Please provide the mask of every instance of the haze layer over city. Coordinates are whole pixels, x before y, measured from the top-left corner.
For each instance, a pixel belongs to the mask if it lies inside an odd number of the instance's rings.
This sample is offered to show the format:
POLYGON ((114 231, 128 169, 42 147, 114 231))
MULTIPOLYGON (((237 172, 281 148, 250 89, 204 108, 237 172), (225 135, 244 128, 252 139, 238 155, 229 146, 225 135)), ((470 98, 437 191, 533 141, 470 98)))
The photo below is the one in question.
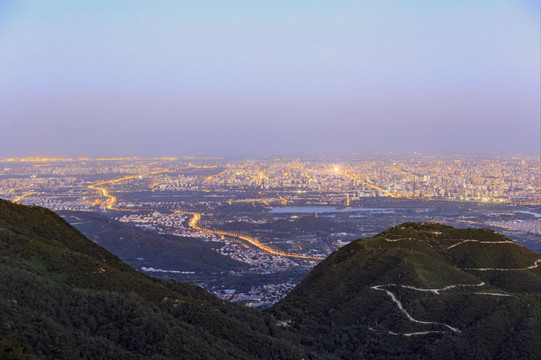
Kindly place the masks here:
POLYGON ((541 252, 540 169, 539 7, 530 1, 429 2, 287 1, 110 2, 0 2, 0 197, 14 202, 43 206, 56 212, 91 239, 145 274, 195 283, 223 298, 264 309, 282 298, 322 259, 351 241, 370 236, 405 222, 435 222, 460 227, 491 227, 534 251, 541 252))
POLYGON ((464 1, 444 2, 422 1, 330 1, 196 1, 131 1, 54 2, 32 1, 0 3, 0 125, 0 157, 41 156, 56 157, 181 156, 188 155, 253 157, 267 155, 285 156, 396 153, 487 155, 539 154, 540 89, 539 6, 533 1, 464 1))

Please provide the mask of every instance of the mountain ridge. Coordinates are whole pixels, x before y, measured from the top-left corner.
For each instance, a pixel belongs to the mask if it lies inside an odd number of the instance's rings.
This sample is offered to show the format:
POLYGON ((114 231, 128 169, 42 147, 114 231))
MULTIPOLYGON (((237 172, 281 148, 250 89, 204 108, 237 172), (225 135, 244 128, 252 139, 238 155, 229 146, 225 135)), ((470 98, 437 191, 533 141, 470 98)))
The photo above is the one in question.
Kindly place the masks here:
POLYGON ((0 287, 2 291, 0 305, 2 320, 0 327, 0 340, 9 344, 21 344, 33 356, 64 359, 80 358, 157 359, 183 358, 250 359, 255 357, 281 359, 303 357, 303 350, 281 338, 282 329, 275 327, 272 318, 255 310, 224 302, 196 286, 172 281, 164 282, 139 273, 116 257, 92 242, 50 210, 38 207, 29 207, 0 200, 0 287))
POLYGON ((107 251, 91 241, 50 210, 14 204, 0 199, 0 315, 0 356, 8 354, 16 359, 47 358, 189 359, 390 359, 466 359, 530 359, 541 358, 541 272, 539 255, 490 230, 482 229, 458 229, 434 223, 406 223, 389 229, 371 238, 356 240, 333 253, 319 264, 280 302, 263 312, 224 302, 195 285, 160 281, 138 272, 107 251))
MULTIPOLYGON (((287 319, 302 341, 315 341, 321 350, 348 358, 360 356, 356 351, 362 348, 369 352, 370 345, 359 343, 356 349, 351 349, 343 338, 360 337, 379 343, 384 352, 378 356, 413 358, 420 355, 429 358, 469 358, 474 354, 489 354, 491 358, 498 358, 499 354, 510 354, 511 349, 520 349, 520 358, 536 358, 541 352, 533 339, 541 340, 541 256, 490 230, 482 229, 458 229, 434 223, 406 223, 387 230, 371 238, 357 240, 340 249, 316 266, 308 276, 280 302, 270 310, 277 318, 287 319), (522 335, 524 339, 501 340, 509 346, 495 347, 493 343, 477 346, 474 341, 480 341, 482 332, 488 327, 496 339, 506 335, 511 327, 516 330, 519 324, 526 326, 512 335, 522 335), (450 347, 454 350, 446 354, 442 350, 450 347), (507 307, 516 311, 502 312, 507 307), (392 342, 395 348, 385 347, 392 342), (457 348, 449 344, 463 344, 457 348), (316 328, 315 324, 328 324, 316 328)), ((517 358, 516 353, 511 353, 511 358, 517 358)))

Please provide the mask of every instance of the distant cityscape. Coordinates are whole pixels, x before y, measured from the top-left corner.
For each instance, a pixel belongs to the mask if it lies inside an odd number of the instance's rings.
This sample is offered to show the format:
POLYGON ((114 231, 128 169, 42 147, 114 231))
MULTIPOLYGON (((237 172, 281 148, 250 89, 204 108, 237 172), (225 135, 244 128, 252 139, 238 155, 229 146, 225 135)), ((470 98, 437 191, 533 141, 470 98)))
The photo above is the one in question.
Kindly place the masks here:
POLYGON ((133 266, 153 276, 174 278, 197 283, 224 299, 264 307, 277 301, 295 285, 300 275, 336 249, 359 237, 372 236, 389 226, 408 221, 436 221, 456 226, 493 228, 537 251, 541 251, 541 210, 540 158, 534 156, 454 157, 413 154, 405 156, 354 157, 339 159, 321 157, 301 159, 279 158, 247 159, 205 158, 190 156, 179 158, 0 158, 0 197, 24 204, 39 205, 61 213, 94 212, 147 231, 197 239, 217 244, 215 251, 246 264, 250 274, 286 274, 293 269, 300 273, 290 278, 282 276, 280 282, 250 284, 245 288, 220 286, 215 277, 185 268, 164 269, 141 258, 133 266))
POLYGON ((517 202, 536 205, 540 200, 539 185, 540 158, 533 156, 522 156, 487 158, 430 156, 415 155, 406 157, 354 158, 346 161, 327 159, 316 160, 286 159, 245 160, 237 161, 218 158, 200 159, 188 156, 183 159, 171 158, 146 159, 142 158, 17 158, 0 159, 1 167, 0 194, 17 201, 29 196, 39 199, 41 193, 54 188, 84 188, 89 190, 86 198, 77 199, 74 207, 99 205, 100 199, 93 201, 89 200, 96 192, 82 175, 107 178, 108 174, 121 174, 138 176, 116 179, 115 183, 131 184, 144 176, 146 181, 138 186, 145 185, 154 191, 209 190, 248 187, 264 190, 286 191, 286 196, 264 194, 255 201, 272 202, 287 202, 287 197, 294 199, 298 197, 290 190, 317 190, 327 193, 328 203, 334 203, 336 198, 382 196, 401 198, 442 199, 458 201, 517 202), (203 177, 185 170, 218 169, 203 177))

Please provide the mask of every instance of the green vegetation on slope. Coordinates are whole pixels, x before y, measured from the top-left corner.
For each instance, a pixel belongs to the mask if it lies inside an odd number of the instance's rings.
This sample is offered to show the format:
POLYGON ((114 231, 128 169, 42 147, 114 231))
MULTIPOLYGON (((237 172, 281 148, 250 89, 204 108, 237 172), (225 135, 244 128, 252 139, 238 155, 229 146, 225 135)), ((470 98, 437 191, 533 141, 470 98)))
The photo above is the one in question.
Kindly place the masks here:
POLYGON ((424 358, 453 359, 541 359, 541 268, 533 266, 539 256, 490 231, 456 229, 442 225, 408 223, 390 229, 372 238, 357 240, 337 251, 321 263, 283 300, 268 311, 262 313, 237 305, 224 302, 196 286, 169 281, 163 282, 141 274, 84 236, 51 211, 37 207, 27 207, 0 200, 0 357, 8 359, 56 358, 175 359, 414 359, 424 358), (286 327, 276 326, 273 316, 290 322, 286 327))
POLYGON ((37 207, 27 207, 0 200, 0 289, 2 289, 0 301, 0 339, 11 346, 12 353, 24 359, 25 353, 47 358, 68 359, 76 358, 157 359, 180 358, 208 359, 301 358, 303 353, 299 348, 279 338, 286 336, 283 329, 275 327, 271 318, 254 310, 223 302, 195 286, 171 281, 165 283, 139 273, 99 246, 93 243, 51 211, 37 207))
POLYGON ((493 231, 481 229, 471 230, 454 228, 437 224, 407 223, 387 230, 372 238, 357 240, 338 250, 321 263, 284 299, 269 310, 278 318, 291 320, 291 329, 301 343, 319 352, 345 359, 354 358, 435 358, 452 359, 475 358, 541 358, 541 268, 532 267, 539 255, 520 246, 493 231), (404 310, 399 309, 398 301, 404 310))

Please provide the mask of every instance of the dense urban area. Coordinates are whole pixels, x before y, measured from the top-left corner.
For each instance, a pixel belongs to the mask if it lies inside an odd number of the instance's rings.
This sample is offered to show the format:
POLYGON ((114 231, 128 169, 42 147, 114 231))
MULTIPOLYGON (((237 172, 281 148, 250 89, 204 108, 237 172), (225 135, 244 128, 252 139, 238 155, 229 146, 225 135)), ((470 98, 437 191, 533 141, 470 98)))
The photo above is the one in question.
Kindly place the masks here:
MULTIPOLYGON (((452 157, 413 154, 406 156, 382 156, 338 158, 314 157, 301 159, 281 158, 243 159, 209 158, 190 156, 179 158, 26 158, 0 159, 0 197, 16 202, 46 207, 57 212, 91 239, 104 246, 125 240, 123 236, 106 231, 112 226, 143 230, 185 243, 202 244, 216 254, 232 261, 214 269, 205 268, 164 256, 149 258, 134 251, 119 249, 114 253, 141 271, 153 276, 196 283, 224 299, 243 303, 256 307, 266 307, 282 298, 317 263, 335 250, 355 239, 372 236, 387 228, 407 221, 438 222, 460 227, 484 227, 496 230, 534 251, 541 252, 541 227, 540 158, 533 156, 452 157)), ((154 239, 153 245, 167 251, 167 246, 154 239)))

